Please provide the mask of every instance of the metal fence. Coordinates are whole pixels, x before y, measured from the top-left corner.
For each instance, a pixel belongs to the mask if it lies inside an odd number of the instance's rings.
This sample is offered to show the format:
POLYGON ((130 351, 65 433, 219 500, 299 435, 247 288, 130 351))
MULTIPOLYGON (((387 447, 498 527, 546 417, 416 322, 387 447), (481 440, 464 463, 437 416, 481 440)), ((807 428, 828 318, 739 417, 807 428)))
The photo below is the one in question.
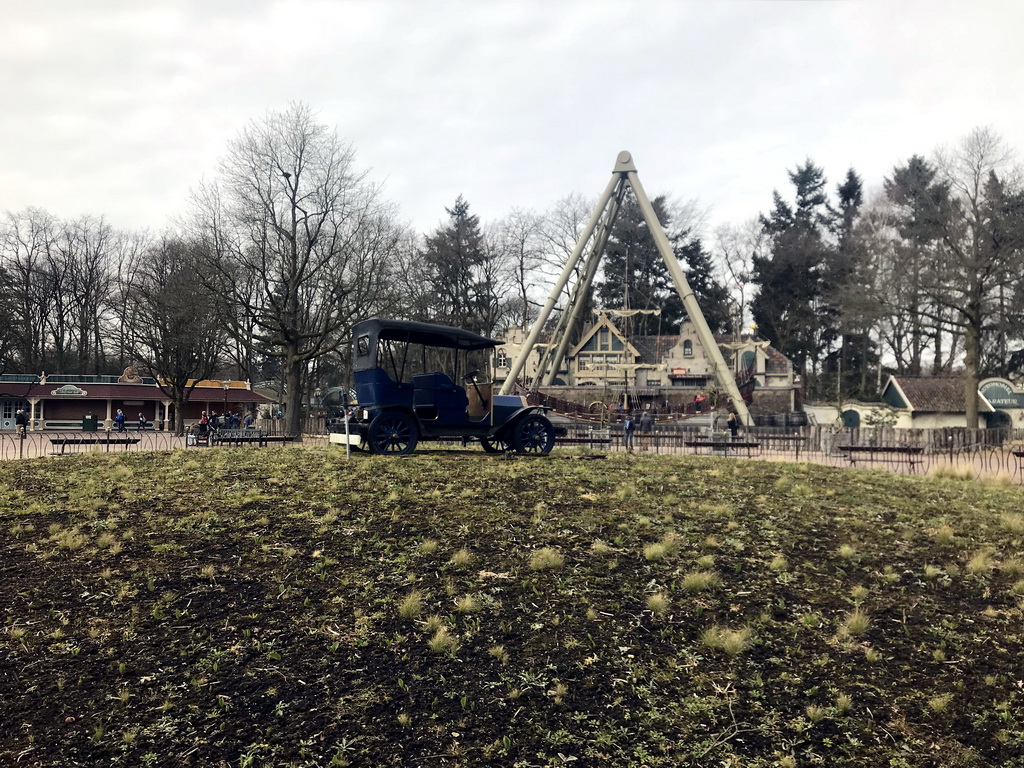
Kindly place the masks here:
MULTIPOLYGON (((89 452, 114 453, 161 450, 192 449, 198 446, 190 442, 187 436, 178 436, 169 432, 142 430, 127 430, 123 432, 111 431, 84 432, 79 430, 63 432, 49 431, 29 432, 23 437, 13 433, 0 433, 0 460, 10 460, 48 456, 58 456, 89 452)), ((297 439, 295 443, 306 445, 327 445, 326 435, 306 435, 297 439)), ((255 448, 261 447, 258 442, 247 443, 229 442, 223 445, 232 447, 247 446, 255 448)))
MULTIPOLYGON (((688 425, 658 424, 650 433, 635 432, 634 451, 639 454, 687 454, 789 461, 804 461, 839 467, 868 467, 916 475, 943 470, 976 477, 1001 477, 1017 483, 1024 483, 1024 430, 911 429, 840 429, 824 426, 794 427, 749 427, 734 439, 726 432, 688 425)), ((195 449, 187 438, 163 431, 31 432, 22 437, 12 433, 0 433, 0 460, 91 452, 116 453, 128 451, 195 449)), ((575 421, 561 430, 556 443, 564 449, 584 452, 625 450, 622 424, 598 425, 575 421)), ((289 443, 270 443, 274 445, 296 444, 320 446, 328 444, 327 434, 310 432, 289 443)), ((255 449, 269 449, 256 442, 240 444, 255 449)), ((266 435, 280 435, 279 431, 264 429, 266 435)), ((227 442, 226 446, 239 447, 239 443, 227 442)))
MULTIPOLYGON (((1024 482, 1024 430, 912 429, 873 428, 861 429, 840 429, 821 425, 802 427, 752 427, 742 430, 734 440, 729 432, 688 425, 658 424, 650 433, 634 433, 634 451, 638 453, 711 455, 725 457, 811 462, 838 467, 867 467, 911 474, 919 474, 945 470, 982 477, 1000 476, 1018 483, 1024 482)), ((620 423, 598 428, 577 423, 569 425, 557 443, 567 446, 579 446, 582 450, 599 449, 625 451, 623 427, 620 423)))

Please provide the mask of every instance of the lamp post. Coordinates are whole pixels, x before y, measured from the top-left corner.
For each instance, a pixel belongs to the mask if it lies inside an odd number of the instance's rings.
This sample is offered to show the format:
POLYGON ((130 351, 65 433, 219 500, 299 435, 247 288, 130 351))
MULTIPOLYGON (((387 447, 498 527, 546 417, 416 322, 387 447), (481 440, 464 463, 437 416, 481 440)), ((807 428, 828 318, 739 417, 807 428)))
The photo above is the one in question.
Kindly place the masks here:
POLYGON ((224 401, 221 416, 222 420, 226 418, 227 414, 226 403, 227 405, 227 395, 230 387, 231 381, 226 379, 221 382, 223 388, 224 394, 224 401))

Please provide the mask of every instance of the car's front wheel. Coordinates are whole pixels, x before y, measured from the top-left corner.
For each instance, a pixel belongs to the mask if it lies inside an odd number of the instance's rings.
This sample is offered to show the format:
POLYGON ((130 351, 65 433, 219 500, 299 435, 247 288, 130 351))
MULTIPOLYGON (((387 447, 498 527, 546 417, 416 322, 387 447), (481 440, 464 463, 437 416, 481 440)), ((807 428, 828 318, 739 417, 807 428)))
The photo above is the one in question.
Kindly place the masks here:
POLYGON ((368 431, 368 441, 370 449, 374 454, 391 455, 406 455, 415 449, 418 438, 416 424, 412 417, 407 414, 397 411, 387 412, 379 413, 371 422, 368 431))
POLYGON ((503 438, 497 438, 491 439, 485 438, 481 438, 481 444, 485 452, 495 454, 500 453, 504 453, 511 449, 511 446, 507 440, 503 438))
POLYGON ((549 419, 541 415, 533 415, 526 418, 516 427, 513 438, 513 447, 517 453, 524 454, 546 455, 552 450, 555 440, 554 428, 549 419))

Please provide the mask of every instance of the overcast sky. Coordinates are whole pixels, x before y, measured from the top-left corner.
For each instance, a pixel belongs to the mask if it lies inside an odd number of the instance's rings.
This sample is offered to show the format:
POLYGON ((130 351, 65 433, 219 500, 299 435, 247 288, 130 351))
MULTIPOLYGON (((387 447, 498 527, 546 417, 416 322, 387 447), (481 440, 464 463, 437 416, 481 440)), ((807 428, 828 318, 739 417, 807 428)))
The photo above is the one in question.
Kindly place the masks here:
POLYGON ((769 209, 773 188, 790 195, 787 172, 808 157, 824 167, 832 189, 851 165, 875 187, 896 163, 954 142, 975 126, 991 126, 1019 151, 1024 147, 1024 44, 1024 3, 1019 0, 868 0, 781 2, 658 0, 415 0, 132 0, 0 0, 0 211, 36 206, 64 218, 101 214, 118 227, 161 229, 186 209, 190 189, 215 174, 218 159, 246 122, 303 100, 357 149, 357 163, 370 171, 420 232, 434 230, 459 193, 486 223, 516 208, 543 210, 573 191, 595 198, 605 187, 619 150, 630 149, 647 192, 695 199, 710 210, 710 224, 743 221, 769 209))

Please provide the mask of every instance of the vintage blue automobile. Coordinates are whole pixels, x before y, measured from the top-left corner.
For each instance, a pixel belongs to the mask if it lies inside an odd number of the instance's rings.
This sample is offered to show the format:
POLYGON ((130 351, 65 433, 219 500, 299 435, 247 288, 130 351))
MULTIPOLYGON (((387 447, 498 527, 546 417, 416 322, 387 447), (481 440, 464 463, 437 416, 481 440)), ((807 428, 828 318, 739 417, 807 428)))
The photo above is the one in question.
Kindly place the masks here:
MULTIPOLYGON (((501 342, 458 328, 410 321, 375 318, 356 323, 352 331, 352 363, 357 403, 348 410, 348 444, 380 454, 401 455, 412 452, 421 440, 450 438, 479 441, 485 451, 545 455, 552 450, 556 432, 543 407, 528 405, 524 396, 493 394, 492 382, 481 380, 479 367, 486 367, 490 351, 501 342)), ((345 430, 344 421, 333 429, 345 430)))

